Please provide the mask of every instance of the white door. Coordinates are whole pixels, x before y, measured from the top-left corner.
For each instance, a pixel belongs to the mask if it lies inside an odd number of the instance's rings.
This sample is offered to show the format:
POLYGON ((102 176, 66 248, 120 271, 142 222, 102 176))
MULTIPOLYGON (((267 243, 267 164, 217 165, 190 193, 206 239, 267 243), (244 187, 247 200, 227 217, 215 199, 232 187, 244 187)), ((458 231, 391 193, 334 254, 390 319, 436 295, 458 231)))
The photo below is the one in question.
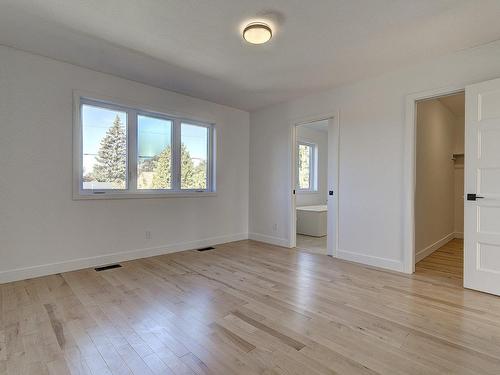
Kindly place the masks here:
POLYGON ((465 219, 464 228, 464 287, 494 294, 500 295, 500 78, 466 87, 466 119, 465 142, 465 202, 464 215, 465 219))
POLYGON ((327 230, 327 254, 335 257, 337 256, 338 217, 338 190, 339 162, 339 126, 338 115, 329 119, 328 130, 328 174, 327 181, 328 185, 327 212, 327 221, 328 225, 327 230))
POLYGON ((328 183, 327 192, 328 196, 327 201, 327 254, 336 257, 338 245, 338 203, 339 169, 339 143, 340 137, 339 118, 338 113, 330 118, 326 117, 295 123, 292 129, 292 163, 291 174, 292 178, 291 185, 292 189, 291 200, 291 209, 290 236, 289 247, 296 247, 296 199, 295 190, 297 187, 298 162, 297 147, 297 126, 305 124, 324 120, 328 120, 328 174, 327 179, 328 183))

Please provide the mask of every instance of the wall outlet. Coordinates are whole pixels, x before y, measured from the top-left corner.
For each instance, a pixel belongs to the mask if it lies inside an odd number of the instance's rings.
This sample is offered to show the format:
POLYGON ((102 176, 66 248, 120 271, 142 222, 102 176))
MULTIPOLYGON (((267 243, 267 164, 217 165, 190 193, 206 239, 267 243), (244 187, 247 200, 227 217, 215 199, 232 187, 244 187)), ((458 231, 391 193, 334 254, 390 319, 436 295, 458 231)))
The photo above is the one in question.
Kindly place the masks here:
POLYGON ((150 240, 152 236, 151 235, 151 231, 147 230, 146 232, 145 230, 145 238, 146 240, 150 240))
POLYGON ((273 231, 273 232, 277 232, 278 228, 278 227, 277 223, 274 223, 272 227, 273 231))

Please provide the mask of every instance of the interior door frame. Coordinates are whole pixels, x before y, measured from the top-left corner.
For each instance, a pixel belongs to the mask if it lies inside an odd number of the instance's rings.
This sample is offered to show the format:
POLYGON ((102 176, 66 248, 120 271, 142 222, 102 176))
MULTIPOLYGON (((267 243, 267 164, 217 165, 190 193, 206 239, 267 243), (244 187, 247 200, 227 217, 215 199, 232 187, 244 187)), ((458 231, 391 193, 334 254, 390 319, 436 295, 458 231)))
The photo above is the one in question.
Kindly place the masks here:
POLYGON ((309 123, 318 121, 329 120, 328 139, 328 159, 332 156, 333 164, 332 169, 328 169, 327 183, 328 185, 327 191, 332 190, 334 193, 333 198, 326 199, 333 199, 334 212, 327 211, 327 255, 337 257, 338 242, 339 214, 338 206, 339 198, 339 162, 340 152, 339 148, 340 142, 340 132, 339 111, 335 112, 306 117, 298 118, 291 121, 290 126, 290 132, 291 136, 290 141, 290 175, 291 177, 289 187, 290 197, 289 216, 290 220, 289 225, 289 247, 292 248, 296 247, 296 194, 293 193, 296 189, 297 157, 296 147, 297 137, 297 127, 301 125, 305 125, 309 123), (333 182, 332 186, 329 185, 330 177, 332 177, 333 182))
POLYGON ((403 198, 405 217, 404 222, 403 245, 403 272, 409 274, 415 273, 415 199, 416 177, 416 107, 418 101, 433 99, 444 96, 465 92, 465 85, 453 86, 420 92, 407 95, 406 100, 405 130, 404 153, 404 193, 403 198))

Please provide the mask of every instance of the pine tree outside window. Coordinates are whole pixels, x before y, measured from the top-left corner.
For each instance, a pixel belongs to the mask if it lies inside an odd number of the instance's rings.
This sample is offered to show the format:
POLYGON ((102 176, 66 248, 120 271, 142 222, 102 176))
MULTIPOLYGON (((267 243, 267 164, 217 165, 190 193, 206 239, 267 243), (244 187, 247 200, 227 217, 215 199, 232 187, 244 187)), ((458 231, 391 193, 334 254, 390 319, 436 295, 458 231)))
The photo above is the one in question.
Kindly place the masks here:
POLYGON ((317 146, 316 144, 303 141, 299 141, 297 144, 297 190, 304 192, 312 192, 317 191, 317 146))
POLYGON ((78 179, 75 183, 74 198, 107 197, 116 198, 158 196, 172 196, 188 194, 213 193, 215 190, 214 167, 214 136, 215 130, 213 125, 159 113, 152 113, 142 110, 79 97, 75 143, 78 152, 75 156, 75 167, 78 173, 78 179))
POLYGON ((82 121, 85 125, 82 139, 83 141, 83 189, 99 189, 104 190, 127 189, 127 113, 120 111, 87 105, 82 106, 82 121))

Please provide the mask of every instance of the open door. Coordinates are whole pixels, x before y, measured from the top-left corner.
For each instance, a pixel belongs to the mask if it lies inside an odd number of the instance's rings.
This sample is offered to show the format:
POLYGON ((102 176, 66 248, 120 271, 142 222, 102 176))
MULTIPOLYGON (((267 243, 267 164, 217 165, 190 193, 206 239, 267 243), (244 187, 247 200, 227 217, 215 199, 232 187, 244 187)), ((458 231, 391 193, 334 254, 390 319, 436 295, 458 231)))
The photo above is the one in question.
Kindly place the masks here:
POLYGON ((290 234, 289 247, 299 247, 296 240, 297 228, 297 193, 299 192, 298 179, 299 168, 297 147, 298 143, 298 127, 302 127, 314 124, 313 128, 317 128, 320 122, 322 129, 327 122, 327 146, 328 152, 326 157, 327 161, 326 176, 327 174, 325 190, 321 192, 326 194, 327 219, 326 234, 327 232, 326 254, 336 257, 338 245, 338 196, 339 174, 339 140, 340 134, 338 113, 310 118, 292 122, 291 141, 291 147, 292 151, 291 156, 291 209, 290 234))
POLYGON ((328 130, 328 172, 327 183, 328 195, 327 199, 328 215, 327 252, 329 256, 337 257, 338 241, 338 201, 339 156, 339 130, 338 113, 337 116, 329 119, 328 130))
POLYGON ((465 218, 464 229, 464 287, 473 289, 493 294, 500 295, 500 78, 466 87, 465 164, 465 201, 464 214, 465 218))

